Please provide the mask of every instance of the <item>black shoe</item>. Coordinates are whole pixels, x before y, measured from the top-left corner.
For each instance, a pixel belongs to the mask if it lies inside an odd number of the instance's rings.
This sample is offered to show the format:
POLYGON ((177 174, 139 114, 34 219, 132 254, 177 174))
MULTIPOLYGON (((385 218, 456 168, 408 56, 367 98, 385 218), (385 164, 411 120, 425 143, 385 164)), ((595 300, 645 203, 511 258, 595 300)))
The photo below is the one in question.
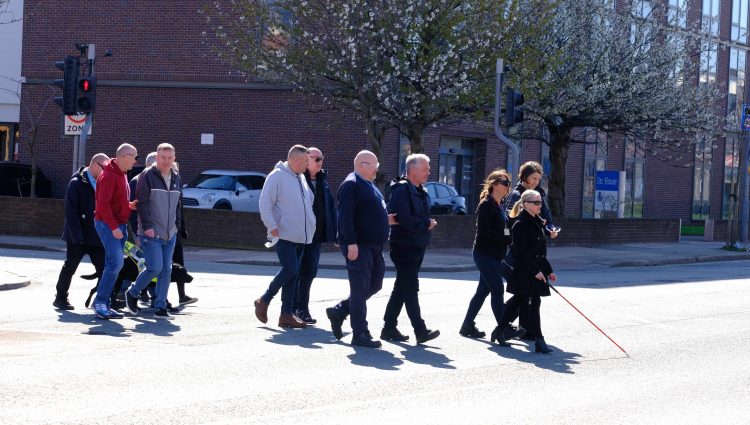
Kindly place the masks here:
POLYGON ((170 316, 166 309, 158 309, 154 314, 154 318, 158 319, 162 319, 171 320, 174 318, 170 316))
POLYGON ((151 302, 151 298, 148 293, 147 291, 143 291, 139 296, 139 301, 144 304, 149 305, 151 302))
POLYGON ((534 334, 526 333, 522 336, 518 338, 525 341, 536 341, 537 338, 536 337, 534 334))
POLYGON ((61 300, 56 299, 53 303, 52 305, 56 308, 60 310, 74 310, 74 306, 70 304, 68 300, 67 299, 61 300))
POLYGON ((169 314, 178 314, 182 311, 179 308, 175 307, 174 307, 169 303, 167 303, 167 305, 166 309, 169 314))
POLYGON ((490 339, 491 342, 497 342, 498 345, 503 346, 505 347, 510 346, 503 338, 504 330, 507 326, 507 325, 504 327, 498 326, 492 331, 490 339))
POLYGON ((368 336, 366 332, 357 336, 352 336, 351 346, 359 346, 373 348, 380 348, 383 344, 379 341, 374 340, 368 336))
POLYGON ((535 352, 537 353, 548 354, 552 352, 553 350, 548 347, 544 339, 544 337, 537 337, 535 341, 535 352))
POLYGON ((395 328, 384 328, 381 332, 380 339, 382 340, 402 342, 407 341, 410 337, 407 335, 403 335, 398 329, 394 327, 395 328))
POLYGON ((297 310, 295 315, 301 320, 311 325, 312 324, 316 324, 317 320, 311 317, 309 311, 303 310, 297 310))
POLYGON ((522 327, 516 327, 512 325, 503 328, 503 332, 502 336, 505 341, 515 338, 520 339, 526 334, 526 330, 522 327))
POLYGON ((416 335, 417 343, 420 344, 427 342, 436 338, 440 335, 440 331, 438 330, 432 330, 426 329, 425 331, 416 335))
POLYGON ((138 298, 131 296, 129 292, 126 291, 125 296, 125 307, 124 307, 126 311, 133 315, 137 315, 139 311, 138 302, 138 298))
POLYGON ((179 300, 179 305, 185 305, 194 303, 198 301, 198 298, 194 297, 184 296, 186 297, 181 297, 179 300))
POLYGON ((120 310, 124 308, 125 306, 125 301, 120 299, 115 299, 110 301, 110 308, 114 310, 120 310))
POLYGON ((486 335, 486 333, 478 330, 473 322, 469 324, 464 323, 459 331, 459 334, 465 337, 474 338, 484 338, 486 335))
POLYGON ((331 307, 326 309, 326 314, 329 319, 331 323, 331 328, 333 333, 337 340, 340 340, 343 336, 342 325, 345 319, 345 316, 342 312, 335 308, 331 307))

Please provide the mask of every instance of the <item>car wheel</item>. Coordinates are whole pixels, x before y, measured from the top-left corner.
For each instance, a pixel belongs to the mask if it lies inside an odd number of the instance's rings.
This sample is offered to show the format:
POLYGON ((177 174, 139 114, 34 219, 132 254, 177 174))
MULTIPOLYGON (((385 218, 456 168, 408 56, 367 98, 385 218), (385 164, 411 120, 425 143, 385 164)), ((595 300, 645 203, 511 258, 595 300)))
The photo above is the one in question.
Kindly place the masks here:
POLYGON ((466 215, 466 212, 462 210, 460 210, 456 212, 456 215, 466 215))
POLYGON ((214 207, 213 209, 226 210, 232 210, 231 205, 228 203, 225 202, 221 203, 217 203, 214 207))

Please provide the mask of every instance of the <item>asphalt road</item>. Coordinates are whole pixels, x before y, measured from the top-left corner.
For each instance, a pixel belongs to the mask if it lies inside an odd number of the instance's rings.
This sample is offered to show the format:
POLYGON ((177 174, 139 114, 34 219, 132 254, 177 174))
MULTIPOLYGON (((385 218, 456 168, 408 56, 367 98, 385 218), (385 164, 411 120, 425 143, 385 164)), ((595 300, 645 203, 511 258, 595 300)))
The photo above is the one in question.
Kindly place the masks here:
MULTIPOLYGON (((348 292, 344 271, 322 270, 312 289, 312 313, 321 321, 317 327, 286 331, 274 326, 280 303, 277 298, 271 303, 268 326, 256 321, 251 303, 266 287, 275 268, 199 262, 187 264, 197 279, 188 290, 201 301, 170 322, 155 321, 150 313, 117 321, 97 321, 82 305, 91 282, 74 279, 71 297, 75 312, 56 312, 51 304, 63 254, 0 249, 0 267, 31 277, 34 282, 26 288, 0 292, 0 424, 112 424, 171 423, 268 424, 303 422, 307 424, 399 423, 483 424, 487 423, 686 424, 746 424, 750 415, 750 296, 749 261, 641 268, 606 268, 584 272, 560 271, 559 290, 629 352, 628 358, 555 294, 542 301, 542 326, 554 353, 545 356, 530 352, 526 343, 515 342, 511 348, 494 347, 488 341, 462 338, 457 332, 476 283, 476 272, 425 274, 421 281, 422 313, 430 327, 440 329, 443 334, 427 346, 386 342, 381 350, 352 348, 348 332, 340 343, 333 338, 323 311, 348 292)), ((395 276, 387 274, 384 289, 369 302, 370 330, 379 335, 384 307, 395 276)), ((477 320, 478 328, 490 332, 493 322, 488 300, 477 320)), ((412 332, 404 312, 400 330, 412 332)), ((94 271, 86 263, 79 273, 94 271)))

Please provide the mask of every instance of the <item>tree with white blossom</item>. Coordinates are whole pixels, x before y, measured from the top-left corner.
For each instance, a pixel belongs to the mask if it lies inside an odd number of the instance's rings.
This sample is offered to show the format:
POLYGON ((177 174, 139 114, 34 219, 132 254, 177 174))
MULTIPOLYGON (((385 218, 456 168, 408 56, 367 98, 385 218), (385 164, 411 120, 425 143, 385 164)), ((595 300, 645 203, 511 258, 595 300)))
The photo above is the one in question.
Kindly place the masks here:
POLYGON ((684 157, 692 156, 697 142, 706 141, 709 145, 724 133, 725 119, 716 115, 716 107, 721 104, 723 94, 716 84, 709 81, 699 82, 700 70, 708 65, 700 62, 707 52, 721 47, 719 42, 696 28, 679 26, 681 14, 652 2, 634 1, 632 10, 614 11, 614 2, 603 0, 563 0, 549 31, 532 41, 539 51, 561 52, 565 60, 534 69, 516 67, 510 77, 510 83, 522 89, 526 96, 526 121, 523 126, 527 132, 536 126, 546 127, 549 137, 551 169, 548 194, 550 208, 554 216, 563 216, 565 204, 565 180, 568 151, 572 144, 586 142, 573 140, 572 133, 575 128, 591 127, 603 132, 624 134, 639 141, 647 154, 657 156, 666 161, 685 163, 684 157))
POLYGON ((408 135, 412 152, 423 152, 422 135, 425 128, 448 118, 457 119, 482 116, 492 103, 495 59, 513 51, 531 66, 541 63, 540 53, 532 49, 529 40, 539 36, 552 18, 556 2, 547 0, 353 0, 344 2, 332 0, 238 0, 228 3, 216 2, 206 15, 213 23, 217 34, 210 34, 222 57, 230 61, 249 78, 281 84, 303 92, 321 97, 332 106, 352 111, 364 121, 372 150, 382 159, 382 141, 386 129, 394 127, 408 135))

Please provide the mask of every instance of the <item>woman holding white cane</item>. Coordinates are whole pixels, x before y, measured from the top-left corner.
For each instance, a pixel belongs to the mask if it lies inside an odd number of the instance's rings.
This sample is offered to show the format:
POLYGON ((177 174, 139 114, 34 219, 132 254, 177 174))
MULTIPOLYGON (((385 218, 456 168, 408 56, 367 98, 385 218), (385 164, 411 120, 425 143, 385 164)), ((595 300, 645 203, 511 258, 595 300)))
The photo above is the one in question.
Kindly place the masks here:
POLYGON ((547 345, 542 334, 540 320, 540 311, 541 297, 551 295, 547 282, 555 282, 557 279, 546 257, 547 252, 544 228, 544 222, 540 216, 542 201, 540 193, 534 190, 526 190, 515 204, 509 215, 516 219, 511 231, 512 243, 509 255, 513 257, 506 262, 512 269, 509 274, 507 292, 514 294, 507 302, 500 323, 504 324, 492 333, 501 336, 501 345, 507 345, 505 336, 510 334, 511 329, 509 323, 519 306, 524 306, 520 310, 521 315, 528 314, 529 332, 536 336, 535 345, 535 352, 546 354, 552 351, 547 345))

